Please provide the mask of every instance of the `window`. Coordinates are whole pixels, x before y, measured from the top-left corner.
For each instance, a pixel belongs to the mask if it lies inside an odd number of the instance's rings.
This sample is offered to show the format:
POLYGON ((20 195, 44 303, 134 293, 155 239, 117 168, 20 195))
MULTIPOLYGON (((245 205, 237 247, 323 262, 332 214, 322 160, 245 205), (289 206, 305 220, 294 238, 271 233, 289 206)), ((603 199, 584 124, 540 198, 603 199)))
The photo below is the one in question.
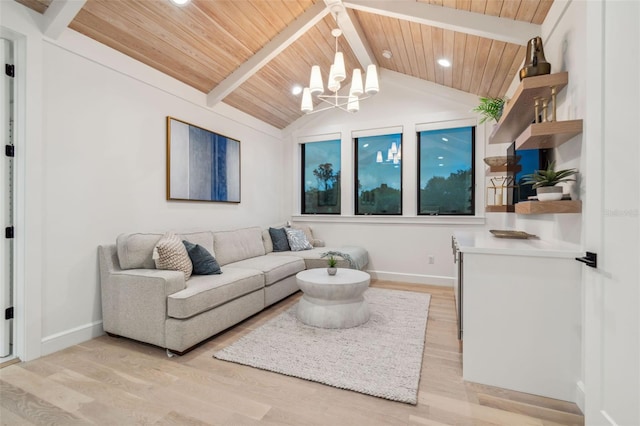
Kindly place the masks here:
POLYGON ((361 137, 355 138, 355 156, 356 160, 355 169, 356 194, 355 215, 402 215, 402 178, 401 151, 402 133, 395 133, 386 135, 361 137))
POLYGON ((339 140, 305 143, 301 145, 302 183, 301 214, 341 214, 340 187, 340 174, 341 156, 340 151, 341 141, 339 140))
POLYGON ((461 128, 431 130, 418 132, 418 215, 474 215, 474 161, 475 127, 459 127, 461 128))

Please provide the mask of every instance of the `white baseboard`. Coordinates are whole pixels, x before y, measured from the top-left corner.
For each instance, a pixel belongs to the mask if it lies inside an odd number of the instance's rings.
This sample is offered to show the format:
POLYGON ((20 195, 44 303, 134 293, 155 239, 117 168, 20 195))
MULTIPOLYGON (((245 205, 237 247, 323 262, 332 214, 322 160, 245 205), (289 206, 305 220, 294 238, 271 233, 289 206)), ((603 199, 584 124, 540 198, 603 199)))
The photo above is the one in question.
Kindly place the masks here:
POLYGON ((395 281, 407 283, 421 284, 441 286, 452 287, 454 282, 454 277, 439 276, 416 274, 412 274, 392 272, 383 271, 367 270, 372 279, 395 281))
POLYGON ((102 320, 91 323, 68 330, 43 338, 41 344, 41 356, 47 355, 77 344, 84 342, 104 334, 104 331, 102 325, 102 320))
POLYGON ((578 407, 582 412, 583 413, 585 413, 585 391, 584 384, 581 380, 576 383, 576 398, 575 402, 578 407))

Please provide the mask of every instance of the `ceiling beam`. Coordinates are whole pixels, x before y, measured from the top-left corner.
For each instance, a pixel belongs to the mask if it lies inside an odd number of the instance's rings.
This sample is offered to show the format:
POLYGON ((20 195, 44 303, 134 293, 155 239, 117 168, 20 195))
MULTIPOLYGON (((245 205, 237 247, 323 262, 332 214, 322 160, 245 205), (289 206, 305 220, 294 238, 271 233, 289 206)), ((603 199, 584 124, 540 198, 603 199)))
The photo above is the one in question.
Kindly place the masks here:
POLYGON ((345 7, 417 23, 455 31, 524 46, 530 38, 541 35, 541 26, 534 24, 461 10, 413 1, 405 1, 383 0, 378 1, 356 0, 345 0, 343 3, 345 7))
POLYGON ((366 37, 358 21, 354 15, 352 10, 345 9, 341 0, 324 0, 325 3, 332 12, 338 26, 342 31, 346 41, 350 46, 363 69, 365 70, 369 64, 377 64, 375 57, 370 47, 366 41, 366 37))
POLYGON ((53 0, 44 13, 44 23, 43 32, 45 36, 53 39, 57 39, 74 19, 86 2, 86 0, 53 0))
POLYGON ((308 9, 277 35, 260 50, 241 65, 225 79, 207 94, 207 105, 211 107, 217 104, 264 66, 294 42, 326 16, 329 12, 324 3, 318 2, 308 9))

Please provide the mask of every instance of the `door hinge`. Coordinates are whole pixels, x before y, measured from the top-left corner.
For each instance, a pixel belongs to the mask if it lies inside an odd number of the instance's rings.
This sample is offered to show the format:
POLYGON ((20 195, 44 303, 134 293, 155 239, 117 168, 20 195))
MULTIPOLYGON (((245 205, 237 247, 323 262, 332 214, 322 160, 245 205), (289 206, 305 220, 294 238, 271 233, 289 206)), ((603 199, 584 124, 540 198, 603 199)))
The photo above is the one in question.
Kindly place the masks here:
POLYGON ((14 308, 12 307, 10 307, 5 309, 5 320, 13 319, 14 317, 14 308))
POLYGON ((15 155, 15 146, 13 145, 6 145, 5 148, 5 155, 8 157, 14 157, 15 155))
POLYGON ((9 239, 13 239, 14 237, 14 227, 12 226, 5 228, 5 238, 9 239))
POLYGON ((15 66, 12 64, 5 64, 5 74, 10 77, 15 77, 15 66))

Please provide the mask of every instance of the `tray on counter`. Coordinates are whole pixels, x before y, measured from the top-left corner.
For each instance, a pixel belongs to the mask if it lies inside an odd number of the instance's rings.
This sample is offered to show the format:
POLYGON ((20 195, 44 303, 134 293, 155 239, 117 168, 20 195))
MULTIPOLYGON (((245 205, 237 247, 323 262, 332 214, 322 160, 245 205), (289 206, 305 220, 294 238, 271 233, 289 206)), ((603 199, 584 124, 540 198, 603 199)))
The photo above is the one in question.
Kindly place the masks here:
POLYGON ((532 238, 536 238, 537 236, 523 231, 511 230, 489 230, 495 237, 500 238, 524 239, 532 238))

